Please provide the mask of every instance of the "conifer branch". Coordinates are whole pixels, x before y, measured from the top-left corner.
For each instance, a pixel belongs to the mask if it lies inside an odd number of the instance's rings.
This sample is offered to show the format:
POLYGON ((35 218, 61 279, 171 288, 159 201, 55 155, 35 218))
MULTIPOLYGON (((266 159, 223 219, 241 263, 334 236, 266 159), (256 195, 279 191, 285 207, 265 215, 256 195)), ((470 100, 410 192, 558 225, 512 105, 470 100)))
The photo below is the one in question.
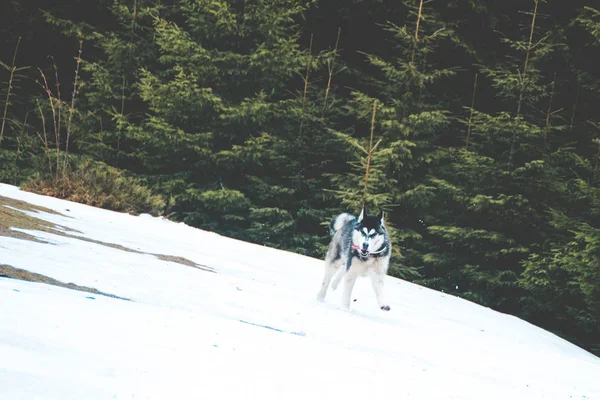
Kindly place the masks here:
POLYGON ((370 166, 372 157, 373 149, 373 142, 375 125, 376 109, 377 103, 375 99, 373 102, 373 110, 372 114, 370 136, 369 149, 367 157, 367 161, 365 175, 365 184, 362 203, 364 207, 366 204, 367 197, 368 191, 368 185, 370 170, 370 166))
POLYGON ((337 54, 338 47, 341 30, 341 26, 339 29, 338 27, 338 32, 335 46, 333 59, 329 65, 329 75, 328 82, 325 95, 324 104, 322 112, 321 118, 324 118, 325 111, 327 106, 327 102, 330 90, 333 72, 334 70, 334 65, 335 57, 337 54))
POLYGON ((472 98, 472 100, 470 110, 470 114, 468 122, 466 141, 465 148, 466 149, 468 150, 470 140, 470 136, 472 127, 472 119, 474 106, 475 102, 476 92, 478 77, 478 73, 475 74, 473 89, 472 98))
POLYGON ((7 117, 8 105, 9 107, 11 93, 13 85, 14 78, 14 74, 16 70, 16 66, 15 66, 18 49, 21 39, 21 37, 19 37, 16 44, 11 67, 10 70, 10 74, 7 92, 3 114, 2 123, 0 130, 0 145, 1 145, 4 134, 5 125, 7 117))

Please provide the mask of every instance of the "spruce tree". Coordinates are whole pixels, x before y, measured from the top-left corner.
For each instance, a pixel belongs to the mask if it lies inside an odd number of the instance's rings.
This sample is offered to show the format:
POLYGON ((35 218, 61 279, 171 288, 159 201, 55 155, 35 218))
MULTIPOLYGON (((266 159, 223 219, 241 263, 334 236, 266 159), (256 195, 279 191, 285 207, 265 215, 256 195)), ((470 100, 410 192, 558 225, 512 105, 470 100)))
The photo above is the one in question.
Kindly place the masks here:
POLYGON ((333 177, 332 181, 343 203, 355 207, 365 200, 369 207, 389 210, 388 223, 391 228, 395 251, 390 270, 392 274, 407 278, 415 278, 419 272, 427 273, 427 267, 423 266, 422 249, 419 243, 426 234, 423 221, 429 213, 429 203, 434 196, 435 189, 428 180, 428 173, 440 160, 444 152, 438 145, 442 142, 443 132, 450 124, 449 112, 444 108, 449 104, 442 98, 435 98, 434 91, 456 73, 451 67, 437 61, 432 61, 437 48, 442 45, 449 45, 455 37, 453 31, 442 22, 436 12, 421 1, 415 5, 407 0, 404 5, 408 14, 406 25, 386 24, 384 30, 394 42, 395 54, 389 58, 365 53, 366 60, 378 72, 362 81, 363 91, 355 90, 348 107, 356 119, 356 123, 337 135, 344 138, 354 150, 355 157, 350 171, 333 177), (371 155, 367 197, 363 199, 362 191, 365 184, 365 171, 369 160, 370 134, 372 128, 376 131, 375 150, 371 155), (376 115, 372 112, 376 103, 376 115))
MULTIPOLYGON (((552 197, 554 201, 548 203, 548 221, 552 228, 543 248, 528 258, 524 263, 525 268, 520 284, 527 292, 524 315, 532 321, 584 346, 596 353, 600 352, 600 344, 597 333, 600 329, 600 256, 600 239, 598 227, 600 223, 600 191, 597 178, 598 162, 598 136, 597 121, 587 121, 576 129, 578 141, 577 152, 573 147, 552 153, 550 161, 553 166, 552 181, 547 181, 544 186, 557 188, 552 197)), ((596 46, 600 46, 600 11, 586 7, 574 21, 574 26, 583 27, 596 46)), ((587 71, 576 65, 575 72, 578 79, 582 83, 587 94, 597 97, 594 82, 600 81, 600 77, 593 71, 587 71)), ((573 132, 572 128, 564 127, 564 131, 573 132)))

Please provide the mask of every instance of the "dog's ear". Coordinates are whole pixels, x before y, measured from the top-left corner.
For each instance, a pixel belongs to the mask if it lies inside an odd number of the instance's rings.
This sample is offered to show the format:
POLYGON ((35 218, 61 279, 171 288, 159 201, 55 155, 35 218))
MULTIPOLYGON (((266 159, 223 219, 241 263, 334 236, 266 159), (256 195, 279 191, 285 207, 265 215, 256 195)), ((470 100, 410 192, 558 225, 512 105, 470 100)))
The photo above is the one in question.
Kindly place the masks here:
POLYGON ((384 219, 385 215, 383 210, 380 210, 379 214, 377 216, 378 220, 379 219, 382 226, 384 225, 384 219))
POLYGON ((365 217, 366 213, 366 212, 364 205, 359 216, 357 220, 358 223, 362 222, 363 218, 365 217))

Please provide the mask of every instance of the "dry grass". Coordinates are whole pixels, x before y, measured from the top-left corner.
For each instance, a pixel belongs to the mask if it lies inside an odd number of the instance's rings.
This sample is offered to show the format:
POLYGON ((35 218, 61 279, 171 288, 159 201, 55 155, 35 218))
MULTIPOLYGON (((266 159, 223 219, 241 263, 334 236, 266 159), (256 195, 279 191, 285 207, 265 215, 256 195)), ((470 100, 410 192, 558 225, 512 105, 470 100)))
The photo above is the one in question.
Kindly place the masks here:
POLYGON ((202 264, 198 264, 187 259, 182 257, 177 256, 173 256, 158 254, 148 253, 146 254, 151 254, 164 261, 175 262, 187 266, 206 271, 211 272, 216 272, 213 268, 202 264))
POLYGON ((122 171, 102 163, 89 160, 80 160, 62 168, 60 179, 40 176, 31 178, 23 188, 27 191, 106 209, 134 214, 147 213, 154 215, 160 215, 164 209, 165 202, 162 196, 155 194, 138 179, 128 176, 122 171))
POLYGON ((48 284, 66 288, 86 292, 118 299, 130 301, 130 299, 102 292, 94 288, 80 286, 73 283, 65 283, 46 276, 10 266, 8 265, 0 265, 0 277, 9 278, 33 282, 48 284))
POLYGON ((45 212, 57 215, 63 215, 55 211, 42 207, 35 206, 25 202, 2 196, 0 196, 0 236, 7 236, 42 243, 46 243, 31 235, 11 229, 14 228, 41 231, 61 236, 75 239, 132 253, 152 255, 164 261, 174 262, 183 265, 210 272, 215 272, 213 268, 205 265, 198 264, 188 259, 178 256, 159 254, 144 252, 125 247, 118 244, 108 243, 71 234, 68 232, 75 233, 79 232, 67 227, 51 223, 27 214, 23 211, 45 212))
POLYGON ((45 208, 32 205, 22 201, 0 196, 0 236, 7 236, 39 242, 44 242, 34 237, 22 232, 17 231, 11 228, 34 230, 57 234, 61 234, 60 229, 67 231, 73 231, 68 228, 61 226, 55 225, 41 219, 26 214, 22 211, 37 212, 44 212, 59 215, 56 211, 45 208))

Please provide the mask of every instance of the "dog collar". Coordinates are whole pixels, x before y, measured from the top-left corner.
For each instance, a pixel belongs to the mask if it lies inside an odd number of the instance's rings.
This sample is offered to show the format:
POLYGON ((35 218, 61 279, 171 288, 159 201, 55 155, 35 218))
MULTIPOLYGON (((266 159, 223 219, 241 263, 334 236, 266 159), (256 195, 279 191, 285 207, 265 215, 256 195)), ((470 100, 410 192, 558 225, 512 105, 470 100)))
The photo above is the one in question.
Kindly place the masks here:
POLYGON ((387 250, 387 246, 384 246, 381 250, 374 252, 369 252, 369 254, 380 254, 387 250))
MULTIPOLYGON (((374 252, 369 252, 367 253, 367 257, 372 254, 375 255, 383 253, 387 248, 387 246, 384 246, 382 249, 374 252)), ((357 245, 352 245, 352 247, 355 251, 356 250, 360 251, 360 247, 357 245)))

